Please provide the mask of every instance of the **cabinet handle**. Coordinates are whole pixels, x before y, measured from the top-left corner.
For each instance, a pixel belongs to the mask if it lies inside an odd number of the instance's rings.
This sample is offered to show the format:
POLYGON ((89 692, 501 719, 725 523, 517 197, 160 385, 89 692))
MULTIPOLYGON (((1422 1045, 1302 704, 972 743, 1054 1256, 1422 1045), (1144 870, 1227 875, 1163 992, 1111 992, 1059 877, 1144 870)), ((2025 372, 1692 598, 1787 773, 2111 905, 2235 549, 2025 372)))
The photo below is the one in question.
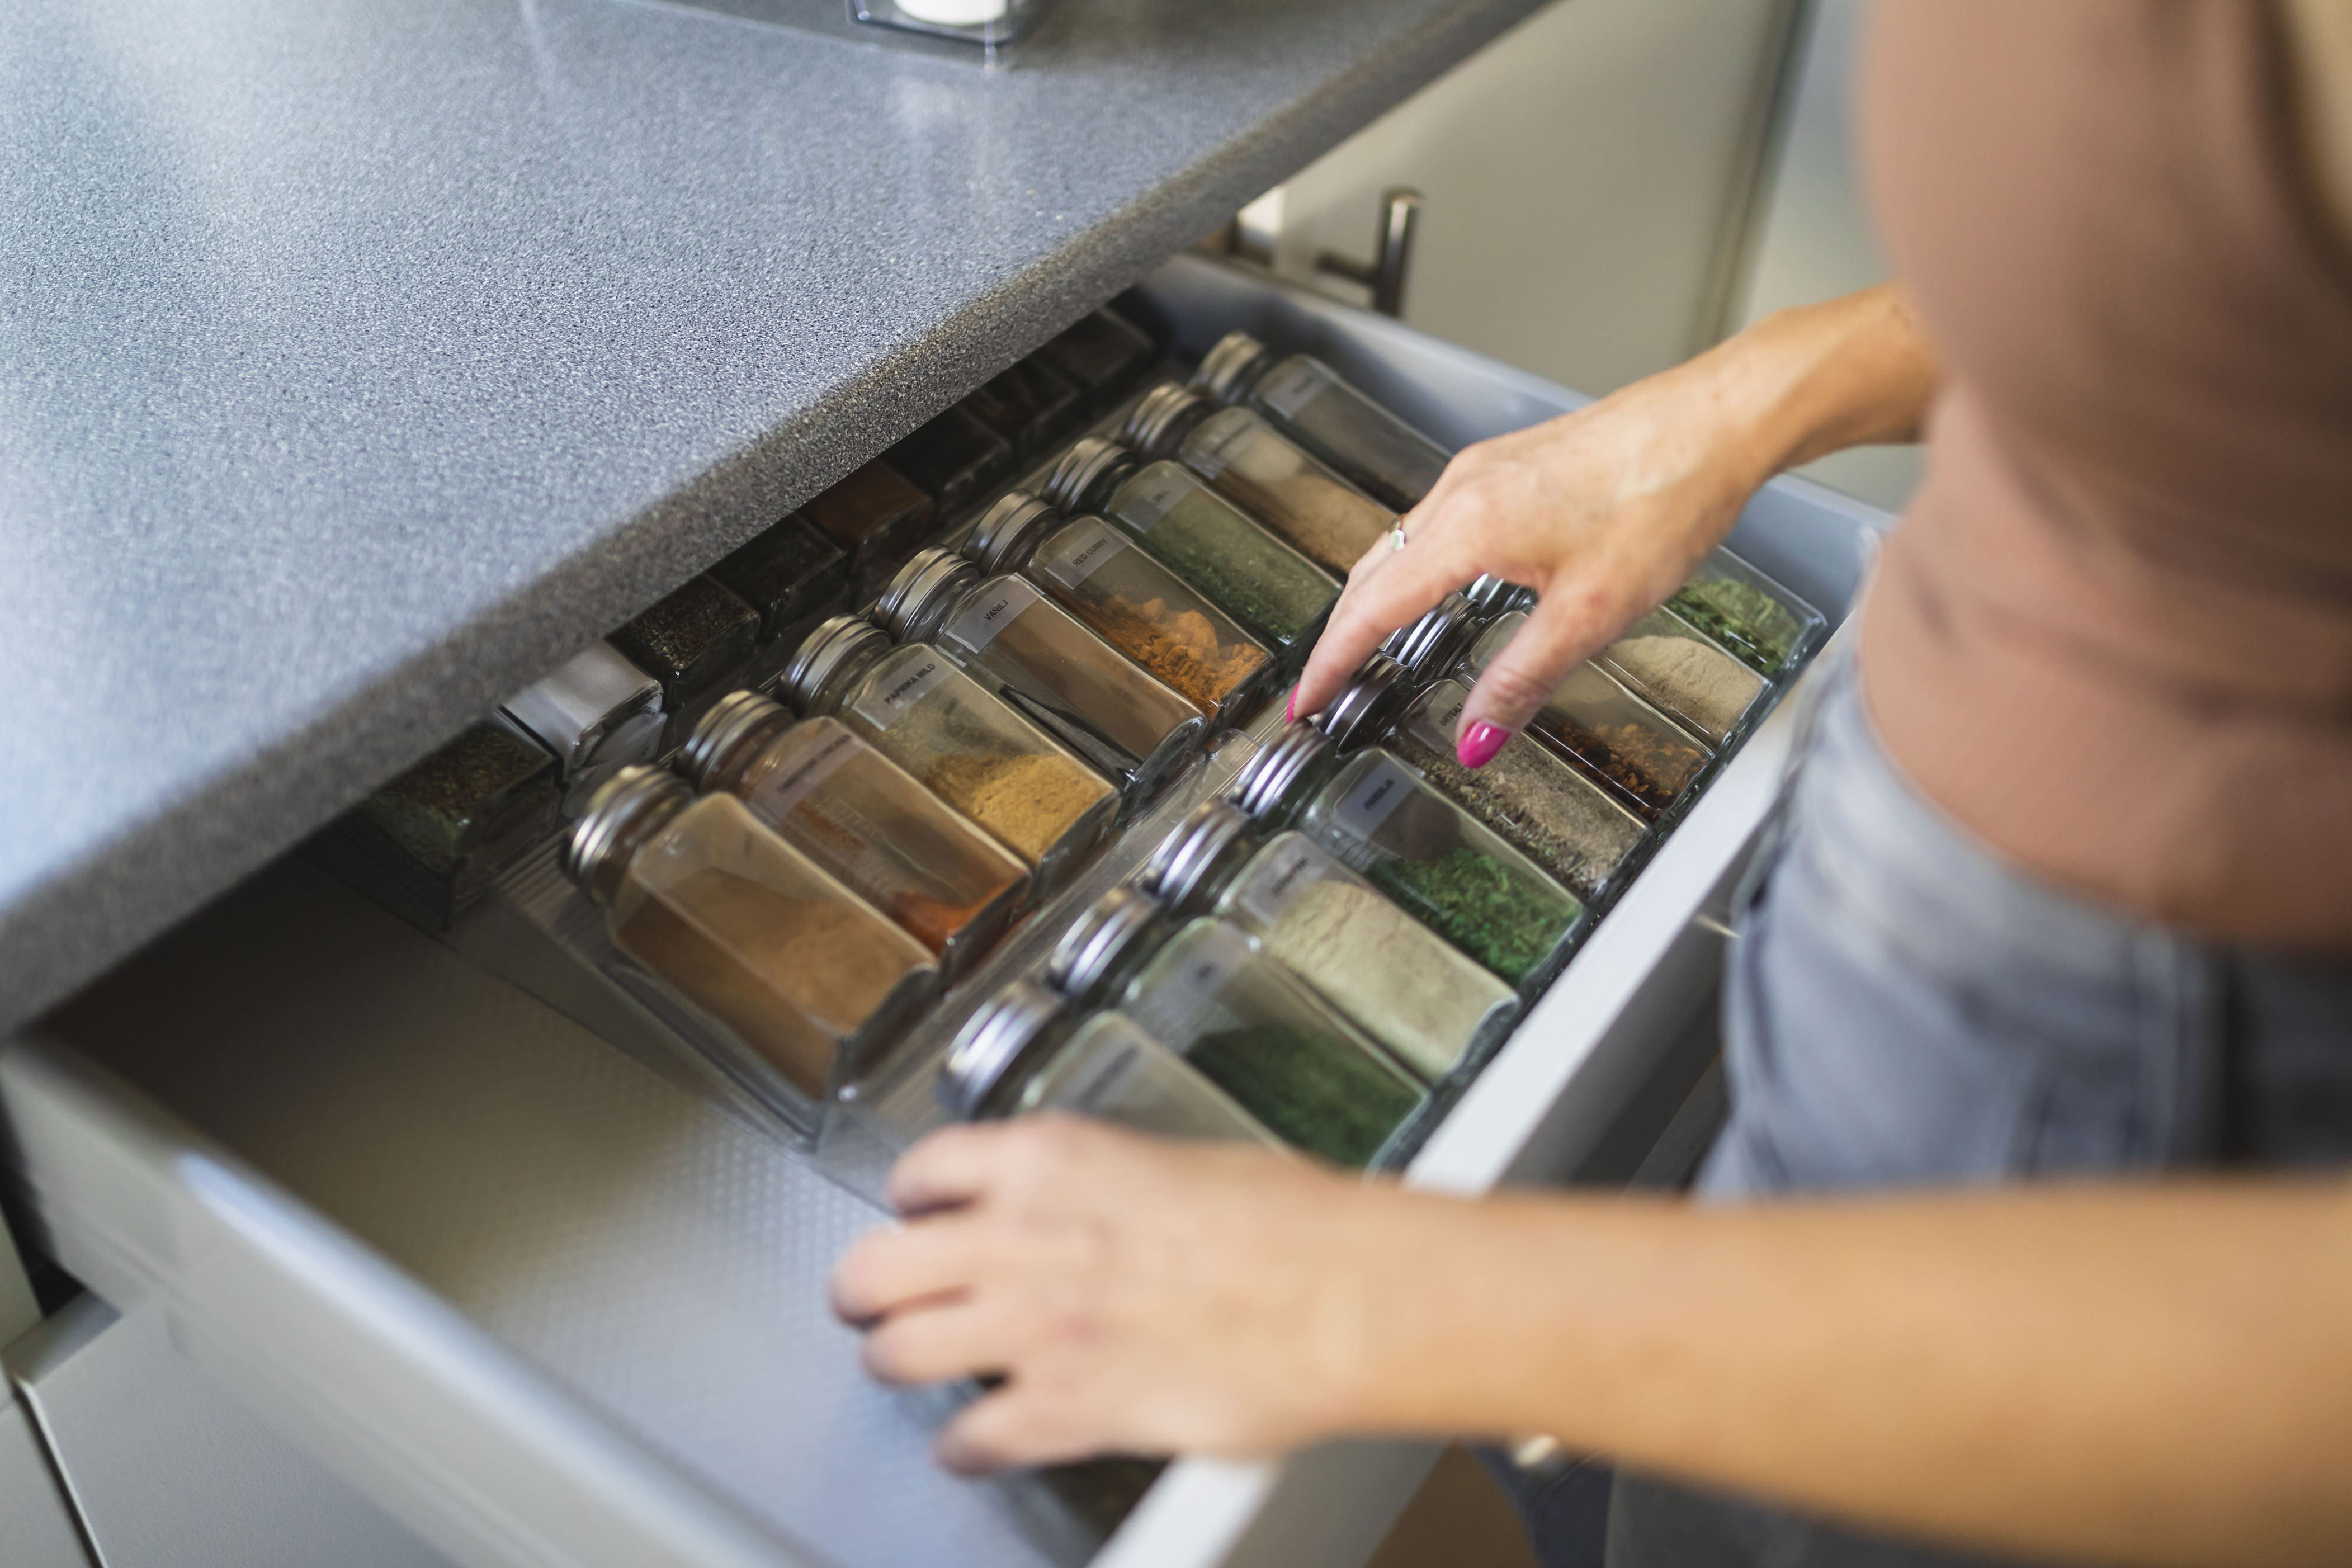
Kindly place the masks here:
POLYGON ((1399 186, 1383 193, 1373 261, 1366 262, 1326 249, 1316 258, 1315 270, 1347 279, 1370 290, 1372 310, 1392 317, 1402 317, 1408 271, 1423 200, 1419 191, 1399 186))

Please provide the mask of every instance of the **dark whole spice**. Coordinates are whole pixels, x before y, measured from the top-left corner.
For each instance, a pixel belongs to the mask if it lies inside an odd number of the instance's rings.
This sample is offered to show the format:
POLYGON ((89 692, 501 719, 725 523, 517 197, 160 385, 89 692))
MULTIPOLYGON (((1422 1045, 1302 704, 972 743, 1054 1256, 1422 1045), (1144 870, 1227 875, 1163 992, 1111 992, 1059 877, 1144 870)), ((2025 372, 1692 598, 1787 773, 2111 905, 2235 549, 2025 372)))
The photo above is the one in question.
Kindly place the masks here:
POLYGON ((934 517, 943 521, 1013 474, 1015 459, 1012 447, 972 414, 959 405, 950 407, 884 452, 880 460, 933 500, 934 517))
POLYGON ((1023 461, 1033 461, 1044 456, 1052 444, 1073 428, 1085 413, 1079 389, 1047 365, 1034 358, 1017 363, 969 395, 961 405, 1009 444, 1023 461))
POLYGON ((1570 764, 1523 736, 1513 737, 1488 764, 1475 771, 1464 767, 1451 752, 1429 744, 1412 727, 1401 727, 1387 741, 1387 747, 1490 828, 1563 880, 1580 898, 1591 899, 1641 841, 1646 829, 1641 820, 1619 807, 1570 764))
POLYGON ((1563 735, 1572 748, 1615 783, 1646 813, 1654 816, 1670 806, 1705 763, 1705 752, 1647 724, 1628 721, 1563 735))
POLYGON ((1349 1041, 1321 1036, 1283 1023, 1264 1023, 1204 1033, 1184 1053, 1191 1063, 1286 1142, 1347 1167, 1367 1164, 1419 1102, 1418 1094, 1349 1041))
POLYGON ((1366 877, 1457 948, 1507 983, 1518 986, 1555 949, 1582 911, 1571 901, 1512 872, 1507 867, 1465 845, 1426 862, 1384 856, 1370 866, 1366 877))
POLYGON ((761 617, 760 637, 770 640, 828 605, 848 584, 847 552, 798 513, 792 513, 712 567, 709 575, 753 606, 761 617))

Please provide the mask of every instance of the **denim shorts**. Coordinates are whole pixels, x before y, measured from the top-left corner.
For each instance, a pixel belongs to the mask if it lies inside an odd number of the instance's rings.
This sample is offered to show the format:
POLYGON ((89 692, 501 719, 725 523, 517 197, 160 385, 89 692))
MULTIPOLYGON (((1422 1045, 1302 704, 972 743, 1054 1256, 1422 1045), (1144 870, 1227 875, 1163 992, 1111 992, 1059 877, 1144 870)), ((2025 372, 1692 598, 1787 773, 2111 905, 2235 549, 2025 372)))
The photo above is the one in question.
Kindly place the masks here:
MULTIPOLYGON (((1790 1194, 1964 1185, 2201 1166, 2324 1167, 2352 1163, 2352 963, 2230 950, 2095 907, 2007 865, 1916 792, 1882 750, 1849 663, 1825 674, 1780 816, 1750 878, 1727 962, 1722 1025, 1732 1113, 1698 1179, 1703 1200, 1737 1203, 1790 1194)), ((1769 1508, 1621 1474, 1608 1511, 1608 1567, 1912 1568, 1986 1561, 1874 1538, 1769 1508)))

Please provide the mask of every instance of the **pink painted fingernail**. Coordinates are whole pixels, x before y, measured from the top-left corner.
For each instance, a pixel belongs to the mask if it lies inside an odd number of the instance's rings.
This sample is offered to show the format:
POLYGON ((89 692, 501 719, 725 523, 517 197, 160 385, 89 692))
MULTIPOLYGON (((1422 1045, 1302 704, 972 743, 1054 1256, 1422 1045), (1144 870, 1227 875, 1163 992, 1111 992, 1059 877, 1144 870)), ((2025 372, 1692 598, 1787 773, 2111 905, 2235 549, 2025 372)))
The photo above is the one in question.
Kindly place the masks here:
POLYGON ((1463 766, 1475 770, 1490 763, 1512 736, 1508 730, 1490 722, 1479 721, 1472 725, 1458 742, 1457 756, 1463 766))
POLYGON ((1286 710, 1286 722, 1295 722, 1297 716, 1297 688, 1295 684, 1289 694, 1286 710))

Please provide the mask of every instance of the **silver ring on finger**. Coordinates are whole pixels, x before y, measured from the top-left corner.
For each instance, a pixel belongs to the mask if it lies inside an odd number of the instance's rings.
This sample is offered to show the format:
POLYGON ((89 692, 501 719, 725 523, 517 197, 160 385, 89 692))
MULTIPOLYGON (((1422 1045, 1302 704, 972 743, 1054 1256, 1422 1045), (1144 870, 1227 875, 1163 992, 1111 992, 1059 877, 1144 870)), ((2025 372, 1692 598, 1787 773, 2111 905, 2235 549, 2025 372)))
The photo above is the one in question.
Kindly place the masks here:
POLYGON ((1388 538, 1391 552, 1401 552, 1406 548, 1410 542, 1403 521, 1401 518, 1389 531, 1388 538))

